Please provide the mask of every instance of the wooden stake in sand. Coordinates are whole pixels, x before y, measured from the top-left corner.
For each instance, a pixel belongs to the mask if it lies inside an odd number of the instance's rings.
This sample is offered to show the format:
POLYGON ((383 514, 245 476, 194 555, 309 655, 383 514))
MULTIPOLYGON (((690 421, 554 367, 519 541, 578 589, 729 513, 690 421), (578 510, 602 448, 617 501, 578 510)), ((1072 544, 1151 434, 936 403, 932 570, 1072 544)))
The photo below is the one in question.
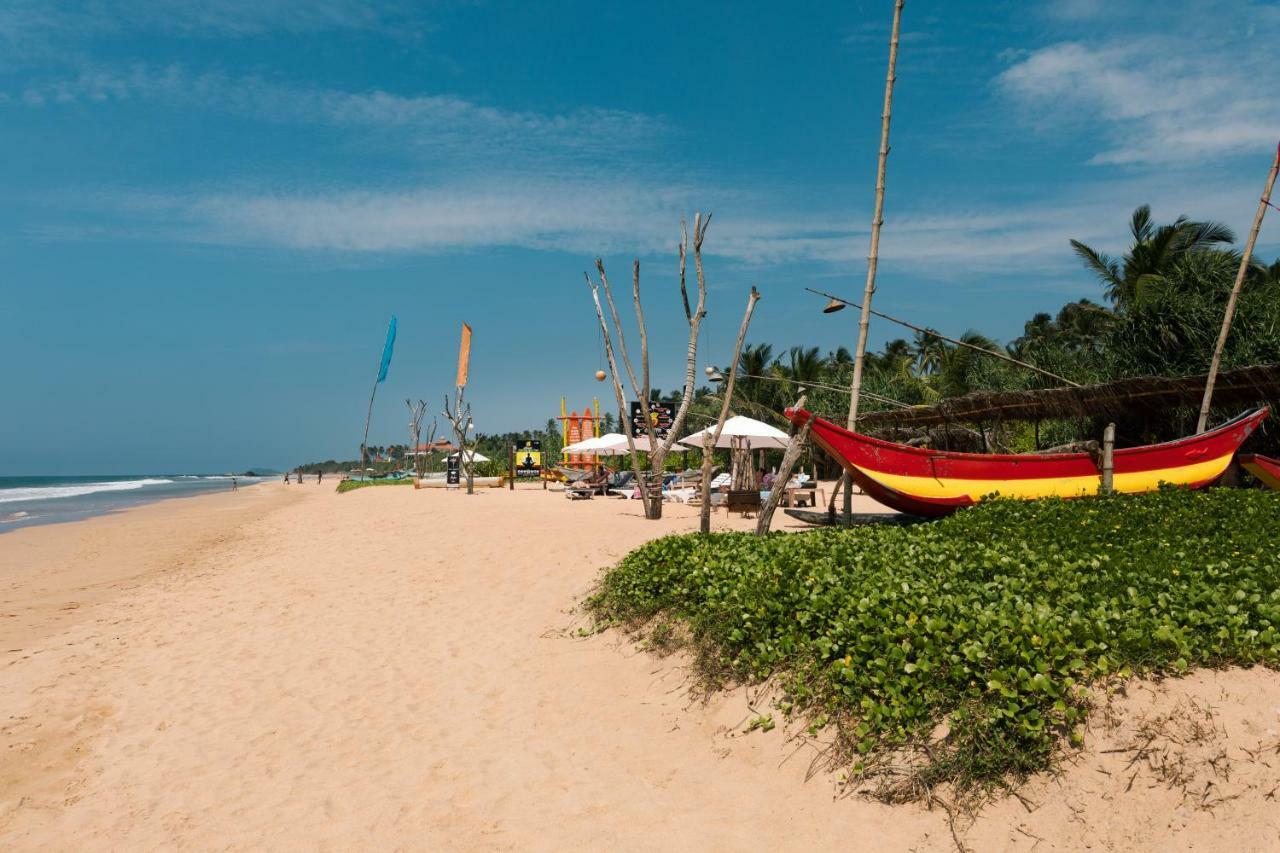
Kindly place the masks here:
POLYGON ((1252 259, 1252 255, 1264 216, 1270 204, 1270 197, 1280 169, 1280 144, 1277 149, 1255 217, 1247 243, 1243 251, 1241 262, 1225 311, 1223 321, 1211 361, 1197 425, 1197 434, 1202 433, 1206 430, 1216 378, 1235 310, 1239 294, 1252 259))
MULTIPOLYGON (((883 209, 890 130, 892 100, 895 80, 901 16, 905 0, 896 0, 892 24, 882 121, 874 207, 866 281, 859 323, 859 333, 855 356, 847 425, 850 430, 855 428, 857 418, 867 342, 872 298, 875 291, 880 233, 883 222, 883 209)), ((845 527, 851 526, 852 518, 852 490, 846 474, 844 478, 846 489, 844 497, 845 527)))

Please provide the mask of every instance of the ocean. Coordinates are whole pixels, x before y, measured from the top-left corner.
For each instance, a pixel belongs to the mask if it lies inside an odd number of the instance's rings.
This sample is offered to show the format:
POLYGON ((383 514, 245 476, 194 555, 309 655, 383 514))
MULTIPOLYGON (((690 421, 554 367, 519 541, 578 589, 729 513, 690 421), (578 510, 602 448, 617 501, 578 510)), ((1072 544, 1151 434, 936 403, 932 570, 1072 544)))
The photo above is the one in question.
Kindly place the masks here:
MULTIPOLYGON (((227 475, 162 474, 116 475, 0 477, 0 534, 24 526, 72 521, 113 512, 153 501, 232 489, 232 477, 227 475)), ((260 477, 236 477, 238 485, 246 485, 262 481, 260 477)))

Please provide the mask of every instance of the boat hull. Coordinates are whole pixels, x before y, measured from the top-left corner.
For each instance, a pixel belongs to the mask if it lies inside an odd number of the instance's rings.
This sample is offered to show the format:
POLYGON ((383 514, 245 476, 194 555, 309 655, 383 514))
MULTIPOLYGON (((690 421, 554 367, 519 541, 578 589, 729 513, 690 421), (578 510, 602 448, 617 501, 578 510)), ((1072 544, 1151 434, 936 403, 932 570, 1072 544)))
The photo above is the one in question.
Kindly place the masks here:
POLYGON ((1239 459, 1242 466, 1269 488, 1275 490, 1280 490, 1280 460, 1257 454, 1240 454, 1239 459))
MULTIPOLYGON (((789 409, 786 416, 799 426, 811 420, 812 440, 834 457, 867 494, 888 506, 915 515, 942 516, 991 496, 1021 499, 1054 497, 1071 498, 1097 494, 1101 484, 1099 461, 1089 453, 1026 455, 955 453, 910 447, 854 433, 802 410, 789 409)), ((1266 406, 1202 434, 1167 443, 1115 450, 1113 489, 1126 494, 1157 490, 1163 483, 1200 489, 1221 477, 1239 447, 1268 414, 1266 406)))

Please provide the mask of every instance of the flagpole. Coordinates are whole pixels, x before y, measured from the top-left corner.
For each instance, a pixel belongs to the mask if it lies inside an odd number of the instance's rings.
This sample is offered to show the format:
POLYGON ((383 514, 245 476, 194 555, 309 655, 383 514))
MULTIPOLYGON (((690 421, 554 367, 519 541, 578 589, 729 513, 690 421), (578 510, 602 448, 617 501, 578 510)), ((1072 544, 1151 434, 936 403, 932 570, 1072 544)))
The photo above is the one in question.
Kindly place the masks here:
POLYGON ((391 358, 395 335, 396 323, 396 318, 394 314, 389 324, 382 354, 371 393, 361 447, 361 464, 363 477, 363 469, 367 467, 367 440, 371 419, 372 409, 378 385, 385 379, 391 358))
MULTIPOLYGON (((370 398, 363 439, 361 446, 361 457, 362 477, 365 468, 367 467, 367 438, 371 420, 372 408, 376 394, 376 390, 380 382, 375 378, 370 398)), ((378 373, 382 372, 379 369, 378 373)))

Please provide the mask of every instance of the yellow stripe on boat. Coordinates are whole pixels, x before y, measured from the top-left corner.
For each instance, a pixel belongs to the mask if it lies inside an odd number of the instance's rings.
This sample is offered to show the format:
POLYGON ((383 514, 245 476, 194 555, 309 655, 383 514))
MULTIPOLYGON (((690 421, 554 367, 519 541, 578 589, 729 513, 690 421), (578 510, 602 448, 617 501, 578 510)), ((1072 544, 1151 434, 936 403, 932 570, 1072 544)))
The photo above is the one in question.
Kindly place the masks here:
POLYGON ((1243 467, 1270 489, 1275 490, 1280 490, 1280 478, 1277 477, 1267 468, 1252 462, 1242 462, 1243 467))
MULTIPOLYGON (((1050 497, 1075 497, 1096 494, 1101 482, 1100 474, 1074 477, 994 480, 944 479, 889 474, 855 465, 865 475, 894 490, 910 496, 938 499, 978 499, 997 492, 1003 497, 1026 499, 1050 497)), ((1178 485, 1203 482, 1214 479, 1225 471, 1235 453, 1229 453, 1220 457, 1183 466, 1139 472, 1114 473, 1113 487, 1117 492, 1133 493, 1154 491, 1163 483, 1178 485)))

